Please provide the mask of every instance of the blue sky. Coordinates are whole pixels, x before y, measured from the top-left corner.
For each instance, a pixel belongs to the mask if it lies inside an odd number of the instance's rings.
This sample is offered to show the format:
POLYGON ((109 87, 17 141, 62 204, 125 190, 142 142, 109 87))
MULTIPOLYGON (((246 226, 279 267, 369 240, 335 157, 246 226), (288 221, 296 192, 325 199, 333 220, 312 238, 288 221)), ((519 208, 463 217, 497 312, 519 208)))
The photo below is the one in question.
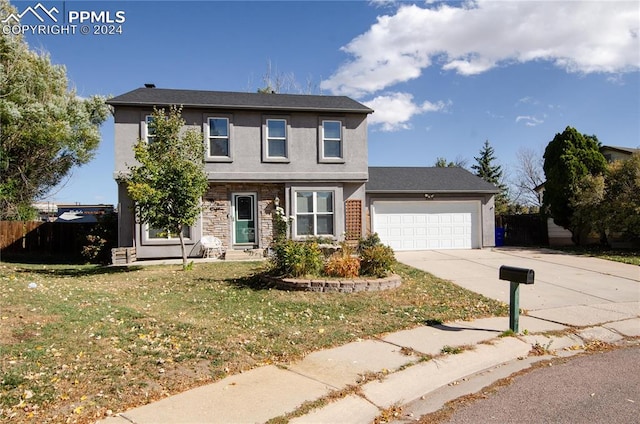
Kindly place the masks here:
MULTIPOLYGON (((80 96, 121 94, 151 82, 157 87, 252 92, 264 85, 263 78, 270 62, 273 75, 288 76, 299 84, 287 91, 348 95, 375 109, 369 124, 369 164, 377 166, 432 166, 438 157, 474 163, 485 140, 489 140, 508 177, 515 178, 518 150, 529 149, 540 153, 556 133, 571 125, 586 134, 594 134, 606 145, 640 147, 640 3, 608 1, 480 1, 462 2, 326 1, 109 1, 40 1, 46 8, 56 7, 60 16, 76 11, 109 12, 112 20, 122 10, 121 34, 106 35, 80 34, 80 22, 76 34, 24 34, 31 48, 48 52, 53 62, 65 65, 70 83, 80 96)), ((43 200, 61 203, 118 203, 113 173, 113 120, 102 126, 103 140, 93 162, 75 170, 68 180, 43 200)), ((10 1, 21 12, 38 1, 10 1)), ((21 23, 39 24, 33 15, 24 15, 21 23)))

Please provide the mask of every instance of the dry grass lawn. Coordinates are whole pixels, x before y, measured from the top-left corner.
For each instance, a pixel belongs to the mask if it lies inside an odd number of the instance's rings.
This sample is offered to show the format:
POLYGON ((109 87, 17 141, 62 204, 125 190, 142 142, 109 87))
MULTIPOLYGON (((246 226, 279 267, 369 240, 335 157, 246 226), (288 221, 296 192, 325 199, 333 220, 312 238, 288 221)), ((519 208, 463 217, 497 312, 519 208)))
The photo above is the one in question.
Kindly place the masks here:
POLYGON ((221 263, 195 264, 194 270, 185 272, 178 266, 134 267, 128 269, 64 265, 35 265, 0 263, 0 421, 44 423, 51 422, 92 422, 113 413, 137 406, 265 364, 283 364, 299 358, 312 351, 423 324, 428 321, 446 321, 508 314, 508 306, 483 297, 415 269, 400 265, 395 270, 403 277, 403 285, 395 290, 347 294, 292 292, 275 290, 263 285, 255 275, 261 271, 262 263, 221 263))

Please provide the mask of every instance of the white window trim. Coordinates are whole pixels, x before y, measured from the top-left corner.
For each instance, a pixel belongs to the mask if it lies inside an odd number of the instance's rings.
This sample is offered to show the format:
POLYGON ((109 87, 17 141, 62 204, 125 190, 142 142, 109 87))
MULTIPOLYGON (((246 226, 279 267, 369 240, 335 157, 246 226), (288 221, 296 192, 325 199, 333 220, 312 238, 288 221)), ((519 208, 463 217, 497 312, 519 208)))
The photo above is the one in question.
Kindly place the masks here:
POLYGON ((141 139, 148 143, 149 143, 149 131, 148 126, 149 122, 149 118, 151 118, 154 116, 150 113, 145 113, 143 116, 141 128, 141 139))
POLYGON ((206 158, 207 162, 233 162, 233 122, 232 115, 226 114, 217 114, 215 115, 207 115, 203 121, 204 140, 205 144, 206 158), (228 128, 228 156, 214 156, 210 155, 210 138, 212 137, 209 133, 210 130, 209 119, 226 119, 228 128))
POLYGON ((319 159, 319 163, 344 163, 344 151, 345 147, 344 138, 344 123, 342 119, 334 118, 321 118, 318 129, 318 137, 319 159), (324 122, 340 122, 340 139, 326 138, 324 136, 324 122), (325 157, 325 140, 336 141, 340 141, 340 157, 325 157))
POLYGON ((290 152, 290 141, 291 135, 290 120, 290 116, 263 116, 262 132, 263 138, 262 153, 262 158, 263 162, 281 162, 286 163, 290 162, 289 156, 290 152), (277 121, 285 121, 285 135, 284 139, 285 145, 285 157, 277 156, 269 156, 269 143, 268 122, 272 120, 277 121))
POLYGON ((295 218, 292 227, 294 239, 295 238, 326 237, 336 237, 337 221, 336 217, 337 213, 336 209, 337 201, 337 195, 336 190, 331 188, 322 189, 317 189, 300 187, 292 190, 293 206, 292 211, 295 218), (297 212, 297 192, 312 192, 313 213, 301 213, 297 212), (297 232, 297 215, 311 216, 313 217, 314 225, 314 234, 307 234, 299 235, 297 232), (317 192, 332 192, 332 212, 317 212, 317 192), (331 215, 333 219, 333 234, 318 234, 317 231, 318 226, 317 221, 317 216, 326 216, 331 215))
POLYGON ((232 198, 231 211, 230 217, 232 217, 231 223, 232 229, 232 236, 233 244, 241 246, 256 245, 259 243, 259 234, 260 228, 258 207, 259 209, 258 198, 258 192, 233 192, 231 198, 232 198), (253 207, 251 211, 252 216, 250 220, 254 220, 254 243, 239 243, 236 239, 236 224, 239 220, 237 214, 237 208, 236 201, 238 196, 249 196, 253 198, 253 207))
POLYGON ((214 115, 206 115, 203 120, 203 126, 206 157, 205 158, 206 162, 233 162, 233 115, 227 114, 218 114, 214 115), (213 156, 209 154, 211 146, 210 139, 212 137, 209 133, 210 128, 209 123, 210 119, 227 119, 227 135, 229 146, 229 156, 213 156))
MULTIPOLYGON (((168 238, 151 238, 149 235, 149 224, 140 224, 140 230, 142 237, 141 237, 143 245, 175 245, 180 243, 179 236, 168 238)), ((196 226, 189 226, 190 237, 185 237, 184 239, 186 244, 193 244, 193 238, 196 230, 196 226)))

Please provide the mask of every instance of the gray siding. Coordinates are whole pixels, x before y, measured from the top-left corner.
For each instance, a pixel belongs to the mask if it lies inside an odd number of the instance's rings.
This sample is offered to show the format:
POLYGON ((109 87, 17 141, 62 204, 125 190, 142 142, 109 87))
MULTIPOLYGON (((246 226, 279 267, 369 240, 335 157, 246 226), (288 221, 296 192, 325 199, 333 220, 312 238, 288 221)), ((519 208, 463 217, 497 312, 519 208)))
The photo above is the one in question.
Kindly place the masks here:
MULTIPOLYGON (((365 182, 368 177, 368 163, 366 114, 319 115, 311 113, 268 114, 252 111, 230 111, 223 113, 191 109, 182 111, 187 127, 195 128, 199 130, 204 129, 208 117, 223 116, 231 116, 230 146, 232 161, 207 160, 205 169, 211 181, 248 181, 275 182, 298 181, 338 181, 365 182), (265 117, 286 117, 290 128, 288 136, 288 162, 269 162, 263 160, 263 124, 265 117), (343 161, 339 162, 324 163, 320 161, 319 145, 321 138, 319 131, 322 119, 334 119, 343 121, 343 161)), ((136 164, 133 154, 133 147, 137 140, 141 138, 145 116, 151 114, 152 110, 120 106, 116 109, 115 120, 115 176, 127 172, 128 167, 136 164)))
MULTIPOLYGON (((211 110, 196 108, 183 109, 184 128, 194 128, 206 135, 209 117, 228 117, 230 124, 230 158, 206 158, 205 170, 211 183, 209 193, 205 195, 203 217, 191 230, 192 237, 187 243, 188 256, 199 256, 201 251, 200 237, 213 234, 223 240, 225 250, 232 248, 232 218, 226 213, 213 211, 225 206, 228 210, 231 192, 247 190, 258 193, 259 209, 271 211, 261 214, 257 222, 259 239, 255 247, 267 248, 272 237, 271 204, 277 191, 282 190, 282 202, 288 214, 293 214, 290 210, 292 191, 298 188, 313 188, 319 190, 333 190, 335 194, 335 235, 339 240, 345 229, 344 201, 354 199, 365 201, 365 183, 368 178, 367 125, 367 113, 322 113, 289 111, 283 114, 275 111, 262 112, 254 110, 211 110), (264 152, 264 125, 266 118, 286 118, 288 125, 288 156, 286 161, 269 161, 264 152), (342 159, 322 160, 320 144, 322 142, 320 129, 323 119, 342 121, 342 159)), ((143 226, 135 222, 132 203, 123 184, 119 184, 120 219, 119 226, 119 247, 136 247, 137 258, 181 257, 179 240, 148 240, 143 226)), ((129 167, 138 165, 134 157, 133 148, 136 142, 144 136, 145 117, 154 111, 151 107, 118 105, 115 112, 115 178, 128 172, 129 167)), ((362 228, 367 225, 363 213, 362 228)))

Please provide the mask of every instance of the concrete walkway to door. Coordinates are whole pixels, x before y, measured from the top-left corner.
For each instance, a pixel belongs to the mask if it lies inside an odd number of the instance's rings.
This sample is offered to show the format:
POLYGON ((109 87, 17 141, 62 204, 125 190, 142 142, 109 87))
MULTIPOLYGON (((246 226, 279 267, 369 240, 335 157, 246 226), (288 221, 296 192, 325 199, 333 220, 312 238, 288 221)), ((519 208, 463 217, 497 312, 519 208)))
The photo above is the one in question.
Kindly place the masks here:
POLYGON ((535 284, 520 286, 520 306, 531 316, 567 325, 581 326, 613 321, 640 316, 640 267, 590 257, 574 255, 548 249, 492 248, 480 250, 397 251, 396 258, 401 262, 453 282, 458 285, 491 298, 508 303, 510 283, 498 279, 500 265, 506 265, 532 269, 535 273, 535 284))

